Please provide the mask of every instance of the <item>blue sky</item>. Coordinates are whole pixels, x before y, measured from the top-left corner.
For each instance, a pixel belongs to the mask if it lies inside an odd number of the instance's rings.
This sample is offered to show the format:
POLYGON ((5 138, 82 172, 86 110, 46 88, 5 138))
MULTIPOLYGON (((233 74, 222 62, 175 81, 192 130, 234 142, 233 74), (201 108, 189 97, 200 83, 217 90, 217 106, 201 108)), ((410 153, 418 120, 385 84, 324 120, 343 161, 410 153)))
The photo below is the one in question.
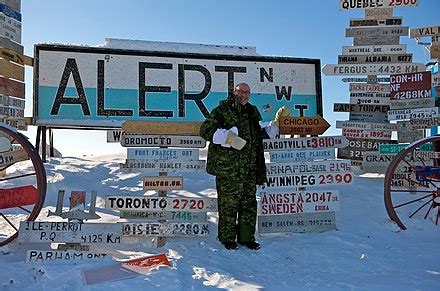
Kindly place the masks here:
MULTIPOLYGON (((224 0, 220 1, 183 1, 98 0, 77 0, 73 1, 51 0, 38 0, 30 1, 22 0, 22 41, 26 55, 33 55, 33 47, 35 43, 51 42, 94 46, 103 43, 105 38, 117 38, 190 43, 256 46, 258 54, 265 55, 316 58, 321 59, 321 64, 335 64, 342 45, 352 45, 352 38, 345 38, 345 31, 351 18, 363 18, 363 10, 339 11, 339 0, 243 1, 224 0)), ((98 154, 123 151, 119 145, 107 144, 105 132, 94 132, 55 130, 55 146, 66 155, 98 154)), ((348 91, 348 83, 341 82, 341 77, 322 76, 324 112, 324 116, 332 126, 326 134, 340 134, 340 130, 335 128, 335 121, 348 119, 348 113, 333 113, 333 102, 349 102, 348 91)), ((412 28, 438 25, 439 0, 419 0, 420 4, 415 7, 394 9, 394 15, 403 17, 405 26, 412 28)), ((412 39, 401 37, 401 44, 408 44, 408 53, 414 53, 413 62, 426 63, 429 59, 423 48, 412 39)), ((32 107, 32 69, 28 68, 26 72, 26 116, 30 116, 32 107)), ((35 129, 25 133, 33 139, 35 129)))

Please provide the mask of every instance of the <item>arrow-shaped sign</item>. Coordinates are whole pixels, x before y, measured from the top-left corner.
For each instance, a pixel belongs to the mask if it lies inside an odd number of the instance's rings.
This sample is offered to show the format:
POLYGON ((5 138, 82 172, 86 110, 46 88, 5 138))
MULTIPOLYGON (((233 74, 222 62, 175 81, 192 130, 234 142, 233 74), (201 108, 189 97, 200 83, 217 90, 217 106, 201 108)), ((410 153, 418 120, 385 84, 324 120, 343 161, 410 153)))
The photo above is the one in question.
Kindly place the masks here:
POLYGON ((280 124, 279 128, 280 134, 301 135, 319 135, 324 133, 330 126, 330 125, 325 119, 320 116, 310 117, 285 117, 280 117, 280 124))

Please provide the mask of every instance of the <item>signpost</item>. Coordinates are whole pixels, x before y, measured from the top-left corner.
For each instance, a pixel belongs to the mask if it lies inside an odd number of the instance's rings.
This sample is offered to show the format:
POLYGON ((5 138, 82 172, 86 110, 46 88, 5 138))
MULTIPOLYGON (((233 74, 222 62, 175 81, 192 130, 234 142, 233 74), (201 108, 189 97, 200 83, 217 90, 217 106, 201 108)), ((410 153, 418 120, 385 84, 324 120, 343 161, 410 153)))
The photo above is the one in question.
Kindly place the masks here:
POLYGON ((341 136, 321 136, 319 137, 295 138, 271 139, 264 139, 263 142, 264 151, 277 151, 299 149, 316 149, 333 148, 344 147, 348 145, 348 141, 345 137, 341 136))
POLYGON ((397 63, 393 64, 353 64, 339 65, 327 64, 323 66, 322 71, 325 75, 386 75, 398 73, 407 73, 420 72, 425 70, 425 65, 421 63, 397 63))
POLYGON ((395 74, 390 76, 390 84, 391 88, 390 99, 393 100, 416 99, 425 98, 431 98, 431 72, 426 71, 424 72, 413 73, 407 74, 395 74))
POLYGON ((131 219, 154 220, 158 221, 159 220, 175 221, 194 222, 206 222, 207 218, 207 214, 205 213, 190 212, 184 211, 153 211, 155 212, 148 211, 128 211, 122 210, 124 211, 120 211, 120 218, 131 219))
POLYGON ((334 112, 354 112, 381 113, 387 113, 390 107, 387 105, 379 105, 359 104, 339 103, 334 103, 334 112))
POLYGON ((359 104, 359 105, 363 104, 380 105, 390 105, 390 101, 389 98, 377 97, 350 97, 350 104, 359 104))
POLYGON ((340 0, 340 10, 362 9, 366 9, 366 11, 371 10, 378 10, 378 8, 398 8, 403 7, 418 6, 418 0, 412 0, 402 1, 390 0, 376 1, 378 0, 370 1, 358 1, 344 0, 340 0))
POLYGON ((146 171, 155 172, 167 172, 165 173, 174 172, 198 172, 205 171, 205 160, 176 161, 160 160, 127 159, 125 164, 121 164, 121 169, 127 169, 132 172, 146 171))
POLYGON ((198 136, 178 136, 170 135, 172 136, 164 135, 147 135, 127 134, 123 134, 120 142, 122 146, 127 147, 148 147, 146 146, 155 147, 164 147, 162 146, 171 147, 198 148, 204 148, 206 145, 206 141, 202 137, 198 136))
POLYGON ((300 162, 311 161, 321 159, 335 159, 335 150, 332 148, 328 149, 324 149, 304 150, 280 151, 270 152, 270 158, 271 162, 300 162))
POLYGON ((337 184, 342 185, 347 184, 351 184, 353 179, 353 174, 350 172, 346 172, 338 173, 331 172, 327 173, 310 173, 299 175, 291 175, 273 176, 269 176, 266 185, 269 188, 286 187, 290 188, 294 187, 298 188, 324 186, 337 184))
POLYGON ((24 83, 13 80, 8 79, 0 76, 0 94, 2 94, 15 97, 24 99, 25 95, 25 87, 24 83))
POLYGON ((131 120, 123 122, 122 129, 126 134, 138 134, 161 135, 178 135, 182 136, 186 135, 199 136, 200 130, 201 122, 182 122, 150 121, 131 120))
POLYGON ((440 26, 430 26, 432 27, 413 28, 412 27, 409 31, 409 37, 412 38, 422 37, 429 36, 433 36, 440 35, 440 26))
POLYGON ((393 109, 401 109, 422 108, 433 107, 435 106, 435 102, 433 98, 424 98, 422 99, 403 100, 401 101, 391 101, 390 104, 390 108, 393 109))
POLYGON ((348 37, 366 37, 364 38, 383 36, 400 36, 407 35, 409 30, 409 27, 405 26, 406 27, 400 26, 393 26, 389 27, 387 26, 383 26, 381 27, 364 27, 346 28, 346 32, 345 36, 348 37))
POLYGON ((183 177, 165 176, 151 176, 147 177, 144 177, 143 182, 143 189, 146 190, 158 190, 162 191, 171 190, 182 190, 183 188, 183 177))
POLYGON ((348 138, 361 139, 365 139, 365 138, 369 139, 390 140, 391 138, 391 131, 383 131, 373 130, 357 129, 343 128, 342 130, 342 134, 348 138))
POLYGON ((427 118, 438 117, 438 107, 435 107, 431 108, 427 108, 405 109, 395 109, 388 111, 388 119, 390 120, 417 119, 422 119, 427 118))
POLYGON ((325 119, 320 116, 310 117, 292 117, 284 116, 280 118, 279 129, 280 134, 303 135, 319 135, 324 133, 330 126, 330 125, 325 119))
POLYGON ((315 161, 296 163, 266 163, 266 172, 267 176, 272 176, 291 175, 307 173, 340 172, 350 171, 350 163, 346 161, 342 160, 324 160, 320 161, 315 161))
POLYGON ((258 216, 258 234, 275 233, 287 233, 322 232, 336 229, 336 225, 335 212, 320 212, 316 213, 303 213, 280 215, 266 216, 268 215, 258 216))
POLYGON ((159 149, 155 148, 127 148, 127 159, 135 159, 158 160, 180 160, 178 161, 185 160, 185 161, 192 160, 199 160, 199 149, 175 149, 163 148, 159 149))
POLYGON ((432 117, 430 118, 412 119, 408 121, 398 121, 396 130, 405 131, 407 131, 419 129, 426 129, 431 128, 431 127, 440 125, 440 119, 437 117, 432 117))
POLYGON ((401 37, 392 35, 390 36, 376 36, 364 37, 360 36, 358 37, 354 37, 353 41, 353 45, 355 46, 376 45, 398 45, 400 42, 400 38, 401 37))
POLYGON ((178 223, 163 223, 147 222, 137 223, 133 222, 131 223, 123 223, 123 235, 132 237, 141 236, 205 236, 209 235, 209 223, 186 223, 182 222, 178 223))
POLYGON ((14 79, 18 81, 24 81, 24 67, 11 62, 5 59, 1 58, 0 59, 0 69, 1 67, 0 74, 5 78, 14 79))
POLYGON ((388 84, 375 84, 355 83, 350 83, 349 86, 349 91, 352 92, 364 92, 383 93, 389 93, 390 91, 390 85, 388 84))
POLYGON ((391 54, 387 55, 348 55, 350 56, 344 55, 338 55, 338 64, 346 64, 369 63, 408 63, 412 61, 412 54, 391 54))
POLYGON ((349 118, 351 121, 360 122, 379 123, 383 123, 388 122, 387 113, 367 113, 361 112, 363 113, 357 112, 350 112, 349 114, 349 118))
POLYGON ((347 121, 336 121, 336 128, 351 128, 358 129, 375 130, 379 130, 383 131, 386 130, 393 131, 397 130, 397 128, 396 124, 384 123, 376 123, 358 122, 349 120, 347 121))
POLYGON ((18 162, 28 160, 29 158, 25 150, 23 149, 17 149, 19 150, 14 150, 0 153, 0 167, 3 167, 11 165, 18 162))
POLYGON ((376 45, 354 46, 342 46, 342 55, 364 55, 385 54, 405 54, 407 49, 407 45, 405 44, 398 44, 396 45, 376 45))
POLYGON ((403 18, 401 17, 392 17, 385 19, 350 19, 350 27, 356 27, 361 26, 359 27, 366 26, 399 26, 403 24, 403 18))
POLYGON ((391 80, 390 79, 389 77, 379 77, 373 76, 376 78, 363 77, 359 77, 355 78, 351 77, 347 78, 342 78, 341 80, 344 82, 359 82, 378 83, 387 83, 391 80))

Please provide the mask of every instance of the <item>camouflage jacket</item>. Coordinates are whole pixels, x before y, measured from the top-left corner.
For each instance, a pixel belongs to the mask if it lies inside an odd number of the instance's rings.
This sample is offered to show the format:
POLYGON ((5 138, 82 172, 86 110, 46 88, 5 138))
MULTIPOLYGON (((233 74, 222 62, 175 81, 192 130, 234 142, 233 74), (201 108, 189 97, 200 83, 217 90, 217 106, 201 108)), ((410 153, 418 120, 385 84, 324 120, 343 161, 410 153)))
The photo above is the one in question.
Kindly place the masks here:
POLYGON ((202 125, 200 133, 201 137, 210 142, 208 149, 207 166, 207 173, 217 176, 242 176, 250 173, 256 175, 256 185, 262 185, 266 180, 266 171, 263 147, 263 138, 268 138, 264 130, 260 127, 259 122, 262 118, 256 106, 250 104, 242 105, 236 102, 232 98, 227 100, 222 100, 218 106, 212 110, 202 125), (218 128, 229 129, 235 126, 238 128, 238 136, 248 141, 242 150, 237 150, 231 147, 227 148, 217 144, 212 143, 213 135, 218 128))

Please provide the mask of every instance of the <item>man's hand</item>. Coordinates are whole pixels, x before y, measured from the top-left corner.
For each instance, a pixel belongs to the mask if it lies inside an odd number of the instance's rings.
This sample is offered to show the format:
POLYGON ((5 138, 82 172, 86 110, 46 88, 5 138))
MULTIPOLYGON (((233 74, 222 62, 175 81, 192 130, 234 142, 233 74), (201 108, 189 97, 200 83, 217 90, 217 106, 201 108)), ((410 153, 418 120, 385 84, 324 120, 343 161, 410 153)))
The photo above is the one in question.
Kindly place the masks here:
POLYGON ((246 141, 238 136, 238 131, 237 127, 232 127, 232 128, 228 130, 224 129, 217 129, 213 136, 213 143, 215 144, 219 144, 224 147, 228 148, 232 146, 234 148, 238 150, 240 150, 245 146, 246 142, 246 141))

